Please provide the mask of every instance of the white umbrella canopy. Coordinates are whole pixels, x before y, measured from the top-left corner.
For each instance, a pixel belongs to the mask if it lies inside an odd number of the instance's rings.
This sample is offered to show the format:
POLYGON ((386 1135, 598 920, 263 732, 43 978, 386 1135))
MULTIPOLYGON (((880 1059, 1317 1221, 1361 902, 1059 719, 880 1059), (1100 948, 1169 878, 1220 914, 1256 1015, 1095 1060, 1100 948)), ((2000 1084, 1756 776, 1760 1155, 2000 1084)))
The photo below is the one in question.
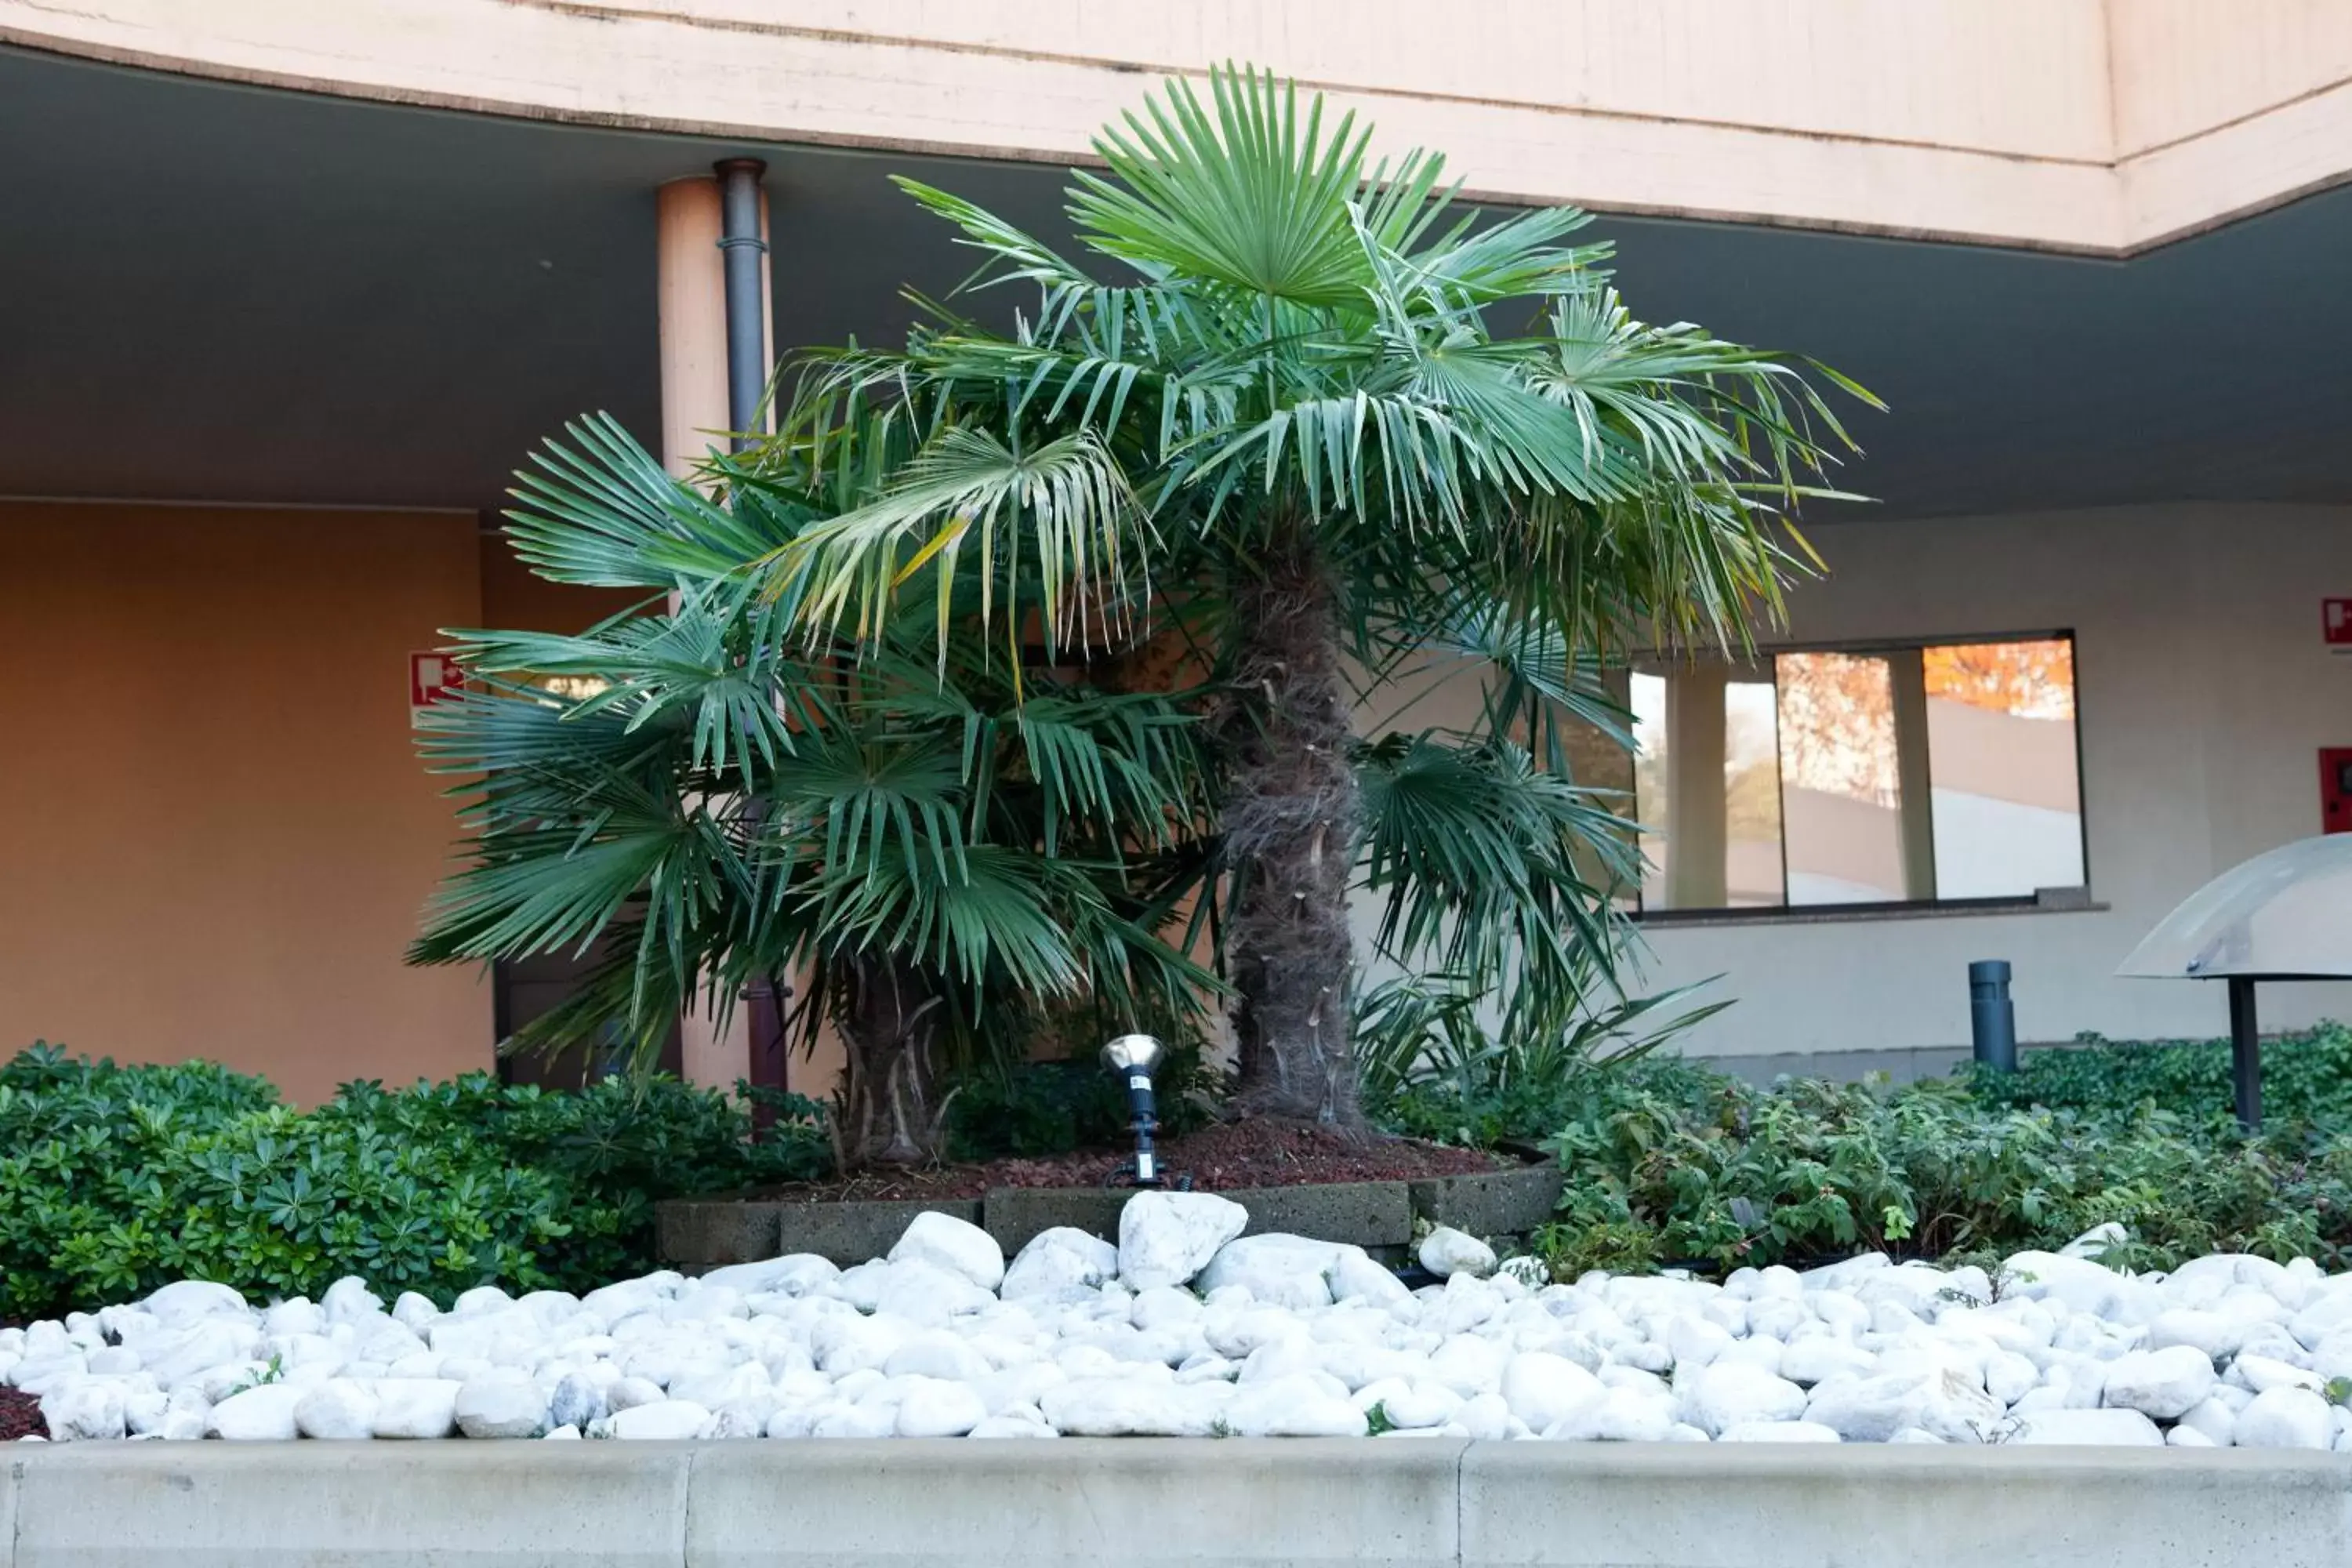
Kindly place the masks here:
POLYGON ((2352 979, 2352 833, 2301 839, 2255 857, 2221 874, 2187 899, 2151 931, 2116 972, 2126 977, 2213 979, 2352 979))

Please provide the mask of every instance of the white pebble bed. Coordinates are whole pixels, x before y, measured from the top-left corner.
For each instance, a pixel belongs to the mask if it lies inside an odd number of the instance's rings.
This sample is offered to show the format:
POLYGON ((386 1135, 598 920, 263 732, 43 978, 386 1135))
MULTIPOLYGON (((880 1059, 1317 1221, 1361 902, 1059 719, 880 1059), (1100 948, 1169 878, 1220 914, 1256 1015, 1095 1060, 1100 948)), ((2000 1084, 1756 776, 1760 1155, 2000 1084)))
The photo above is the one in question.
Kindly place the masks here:
POLYGON ((1434 1436, 1633 1441, 1990 1442, 2348 1448, 2352 1415, 2325 1396, 2331 1379, 2352 1375, 2352 1277, 2245 1256, 2211 1255, 2168 1275, 2122 1275, 2099 1265, 2096 1233, 2062 1253, 2020 1253, 1995 1278, 1868 1256, 1812 1271, 1741 1269, 1719 1285, 1685 1278, 1591 1275, 1566 1286, 1450 1229, 1423 1240, 1419 1258, 1445 1283, 1412 1291, 1360 1249, 1279 1234, 1241 1237, 1245 1211, 1213 1194, 1151 1193, 1129 1201, 1117 1247, 1076 1229, 1045 1232, 1009 1262, 985 1231, 941 1215, 922 1215, 883 1258, 845 1269, 809 1255, 722 1268, 695 1279, 667 1271, 574 1295, 475 1289, 445 1312, 414 1293, 385 1305, 360 1279, 257 1310, 226 1285, 180 1281, 142 1300, 0 1332, 0 1379, 37 1395, 53 1439, 1053 1437, 1061 1436, 1434 1436))

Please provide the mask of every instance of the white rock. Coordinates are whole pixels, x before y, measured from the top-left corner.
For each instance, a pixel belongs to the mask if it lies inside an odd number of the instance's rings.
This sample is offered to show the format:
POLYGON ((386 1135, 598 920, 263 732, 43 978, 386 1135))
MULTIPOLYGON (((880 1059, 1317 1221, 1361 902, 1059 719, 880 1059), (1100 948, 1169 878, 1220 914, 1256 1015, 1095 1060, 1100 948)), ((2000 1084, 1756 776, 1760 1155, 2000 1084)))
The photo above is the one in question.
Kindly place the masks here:
POLYGON ((895 1436, 897 1412, 895 1406, 886 1403, 843 1405, 836 1405, 818 1415, 807 1435, 819 1438, 867 1439, 895 1436))
POLYGON ((260 1385, 235 1394, 211 1407, 207 1431, 212 1436, 233 1441, 289 1441, 299 1436, 294 1410, 308 1391, 297 1385, 278 1383, 260 1385))
POLYGON ((1662 1388, 1655 1391, 1623 1387, 1611 1388, 1542 1431, 1543 1437, 1554 1440, 1629 1442, 1666 1441, 1676 1424, 1675 1400, 1662 1388))
MULTIPOLYGON (((570 1426, 577 1433, 611 1414, 605 1390, 587 1375, 575 1373, 562 1376, 550 1394, 548 1420, 558 1427, 570 1426)), ((660 1391, 651 1391, 657 1399, 660 1391)))
POLYGON ((1505 1349, 1490 1341, 1462 1332, 1449 1337, 1429 1356, 1429 1375, 1465 1398, 1498 1390, 1507 1358, 1505 1349))
POLYGON ((1041 1420, 1034 1421, 1012 1415, 992 1415, 976 1424, 966 1436, 974 1439, 1041 1439, 1058 1438, 1061 1435, 1041 1420))
POLYGON ((994 1306, 996 1298, 964 1275, 916 1257, 887 1265, 887 1273, 881 1280, 875 1295, 877 1315, 894 1315, 912 1324, 940 1326, 994 1306))
POLYGON ((2325 1381, 2317 1373, 2273 1358, 2242 1352, 2231 1363, 2232 1378, 2257 1394, 2265 1393, 2275 1387, 2302 1387, 2316 1392, 2324 1392, 2325 1381))
POLYGON ((435 1439, 449 1436, 456 1428, 456 1402, 461 1384, 454 1380, 387 1378, 373 1384, 378 1405, 373 1428, 374 1437, 389 1439, 435 1439))
POLYGON ((1601 1397, 1603 1386, 1591 1372, 1564 1357, 1544 1352, 1527 1352, 1513 1357, 1503 1369, 1499 1391, 1510 1414, 1538 1433, 1573 1415, 1582 1406, 1601 1397))
POLYGON ((2212 1362, 2234 1356, 2242 1342, 2249 1325, 2244 1320, 2217 1311, 2181 1309, 2159 1312, 2149 1325, 2146 1347, 2154 1351, 2177 1346, 2193 1348, 2212 1362))
POLYGON ((1739 1423, 1724 1430, 1717 1440, 1727 1443, 1748 1442, 1837 1443, 1843 1440, 1836 1431, 1824 1426, 1802 1420, 1755 1421, 1739 1423))
POLYGON ((980 1395, 965 1384, 926 1376, 909 1380, 916 1385, 906 1390, 898 1404, 894 1430, 901 1437, 942 1437, 965 1436, 989 1418, 989 1413, 980 1395))
POLYGON ((895 1264, 916 1258, 961 1276, 984 1290, 993 1291, 1004 1281, 1005 1261, 1001 1246, 986 1230, 967 1221, 931 1210, 918 1215, 890 1249, 887 1259, 895 1264))
POLYGON ((1203 1293, 1235 1285, 1247 1289, 1255 1302, 1297 1312, 1329 1306, 1333 1299, 1327 1275, 1336 1265, 1339 1249, 1335 1244, 1278 1232, 1238 1237, 1222 1247, 1197 1275, 1196 1285, 1203 1293))
POLYGON ((1993 1399, 2005 1405, 2011 1405, 2032 1391, 2042 1382, 2042 1371, 2028 1355, 2013 1351, 2002 1351, 1987 1359, 1984 1376, 1986 1390, 1993 1399))
POLYGON ((2020 1445, 2066 1445, 2156 1447, 2164 1445, 2163 1436, 2153 1421, 2138 1411, 2122 1408, 2039 1411, 2022 1418, 2010 1442, 2020 1445))
POLYGON ((2176 1420, 2205 1400, 2217 1381, 2211 1362, 2202 1351, 2178 1343, 2165 1349, 2129 1352, 2116 1359, 2108 1368, 2104 1393, 2105 1405, 2137 1410, 2158 1420, 2176 1420))
POLYGON ((1118 1277, 1132 1289, 1187 1283, 1199 1273, 1225 1244, 1239 1237, 1247 1223, 1247 1212, 1242 1205, 1211 1194, 1144 1192, 1129 1200, 1120 1211, 1118 1249, 1118 1277))
POLYGON ((2331 1447, 2335 1435, 2334 1411, 2324 1397, 2306 1389, 2285 1385, 2257 1395, 2237 1415, 2233 1435, 2234 1445, 2242 1447, 2326 1449, 2331 1447))
POLYGON ((1095 1291, 1118 1273, 1119 1253, 1114 1246, 1075 1227, 1054 1227, 1040 1233, 1023 1247, 1006 1271, 1000 1292, 1004 1300, 1059 1298, 1095 1291))
POLYGON ((364 1281, 355 1277, 344 1277, 332 1283, 322 1295, 320 1304, 329 1323, 355 1323, 382 1313, 383 1302, 368 1287, 364 1281))
POLYGON ((91 1379, 60 1388, 40 1397, 40 1411, 50 1439, 55 1442, 120 1439, 127 1435, 128 1420, 122 1383, 110 1378, 91 1379))
POLYGON ((1948 1366, 1932 1370, 1889 1373, 1863 1379, 1834 1379, 1817 1385, 1805 1407, 1803 1418, 1836 1430, 1845 1441, 1885 1442, 1905 1428, 1922 1428, 1944 1442, 1986 1442, 1997 1436, 2006 1413, 1965 1373, 1948 1366))
POLYGON ((747 1297, 763 1294, 778 1294, 793 1298, 806 1297, 838 1278, 842 1270, 829 1259, 818 1255, 806 1253, 714 1268, 699 1278, 704 1288, 729 1288, 741 1292, 747 1297))
POLYGON ((294 1408, 294 1420, 301 1437, 327 1440, 363 1440, 373 1437, 380 1401, 373 1386, 351 1379, 332 1378, 307 1388, 294 1408))
POLYGON ((667 1396, 661 1385, 645 1378, 635 1376, 624 1376, 604 1386, 604 1391, 610 1412, 614 1414, 638 1405, 658 1403, 667 1396))
POLYGON ((1409 1288, 1388 1268, 1374 1260, 1360 1247, 1343 1247, 1330 1272, 1329 1282, 1334 1300, 1340 1302, 1364 1301, 1391 1311, 1407 1307, 1414 1300, 1409 1288))
MULTIPOLYGON (((160 1384, 169 1387, 189 1380, 210 1368, 250 1360, 262 1342, 260 1325, 244 1315, 196 1316, 142 1342, 139 1347, 145 1368, 160 1384)), ((183 1289, 176 1285, 165 1290, 183 1289)))
POLYGON ((1421 1429, 1440 1426, 1454 1419, 1464 1402, 1462 1395, 1436 1382, 1424 1379, 1410 1382, 1402 1392, 1386 1395, 1379 1404, 1389 1424, 1399 1428, 1421 1429))
POLYGON ((1869 1352, 1832 1336, 1818 1334, 1788 1342, 1779 1356, 1778 1375, 1808 1388, 1838 1376, 1857 1377, 1869 1375, 1877 1359, 1869 1352))
POLYGON ((1222 1399, 1205 1397, 1212 1388, 1223 1394, 1223 1385, 1176 1385, 1123 1376, 1078 1379, 1046 1390, 1038 1404, 1049 1425, 1066 1436, 1192 1436, 1212 1435, 1221 1413, 1222 1399))
POLYGON ((495 1371, 465 1382, 458 1394, 453 1410, 459 1428, 468 1438, 526 1438, 539 1436, 550 1426, 548 1400, 529 1375, 518 1371, 495 1371))
POLYGON ((1454 1227, 1438 1226, 1421 1241, 1415 1255, 1423 1268, 1443 1279, 1464 1273, 1482 1277, 1495 1272, 1498 1261, 1495 1251, 1485 1243, 1454 1227))
POLYGON ((711 1422, 712 1413, 702 1405, 684 1401, 665 1400, 620 1411, 608 1419, 612 1437, 629 1440, 686 1440, 698 1437, 711 1422))
POLYGON ((1369 1429, 1365 1414, 1311 1378, 1300 1376, 1273 1380, 1237 1391, 1222 1412, 1224 1431, 1244 1437, 1299 1436, 1361 1436, 1369 1429))
POLYGON ((1667 1323, 1664 1340, 1678 1372, 1696 1371, 1710 1364, 1734 1343, 1732 1335, 1720 1326, 1703 1318, 1679 1317, 1667 1323))
POLYGON ((2006 1259, 2000 1273, 2003 1295, 2061 1302, 2072 1311, 2105 1318, 2129 1318, 2132 1321, 2144 1321, 2148 1299, 2147 1288, 2134 1279, 2118 1274, 2095 1262, 2043 1251, 2024 1251, 2006 1259))
POLYGON ((1729 1363, 1704 1368, 1689 1379, 1686 1390, 1679 1377, 1677 1383, 1682 1418, 1715 1436, 1742 1423, 1794 1421, 1805 1415, 1808 1404, 1806 1392, 1791 1382, 1751 1365, 1729 1363))
POLYGON ((219 1315, 250 1316, 250 1310, 241 1294, 228 1286, 207 1281, 182 1280, 160 1288, 142 1301, 142 1309, 163 1325, 180 1327, 205 1318, 219 1315))
POLYGON ((887 1376, 897 1377, 912 1375, 960 1383, 971 1383, 989 1375, 992 1369, 986 1358, 964 1338, 941 1329, 918 1332, 897 1345, 883 1365, 887 1376))
POLYGON ((2095 1260, 2107 1251, 2127 1245, 2131 1239, 2129 1229, 2120 1222, 2110 1221, 2093 1227, 2062 1247, 2059 1255, 2065 1258, 2095 1260))
POLYGON ((2198 1430, 2217 1447, 2228 1447, 2233 1445, 2237 1415, 2237 1409, 2217 1397, 2210 1397, 2180 1417, 2179 1426, 2198 1430))

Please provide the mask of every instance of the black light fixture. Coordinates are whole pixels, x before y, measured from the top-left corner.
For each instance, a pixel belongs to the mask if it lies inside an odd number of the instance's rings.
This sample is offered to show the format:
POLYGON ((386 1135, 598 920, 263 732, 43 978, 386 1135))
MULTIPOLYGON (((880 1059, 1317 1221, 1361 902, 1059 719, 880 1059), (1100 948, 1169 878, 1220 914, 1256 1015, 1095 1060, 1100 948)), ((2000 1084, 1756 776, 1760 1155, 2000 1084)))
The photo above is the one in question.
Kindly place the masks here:
POLYGON ((1131 1124, 1137 1140, 1133 1178, 1134 1185, 1149 1187, 1160 1185, 1152 1140, 1157 1128, 1152 1073, 1166 1053, 1161 1041, 1149 1035, 1129 1034, 1114 1038, 1104 1047, 1101 1055, 1105 1065, 1124 1080, 1131 1110, 1131 1124))

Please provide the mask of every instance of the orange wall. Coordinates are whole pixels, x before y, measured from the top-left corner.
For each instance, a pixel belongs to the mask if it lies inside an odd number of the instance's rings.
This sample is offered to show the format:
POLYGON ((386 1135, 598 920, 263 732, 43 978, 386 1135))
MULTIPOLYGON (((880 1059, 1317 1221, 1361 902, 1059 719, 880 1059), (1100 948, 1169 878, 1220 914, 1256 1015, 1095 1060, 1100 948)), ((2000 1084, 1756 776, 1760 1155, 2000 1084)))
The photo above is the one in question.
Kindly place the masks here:
POLYGON ((492 1064, 490 987, 471 969, 407 969, 401 955, 448 853, 455 826, 449 806, 413 755, 406 700, 406 654, 437 645, 437 628, 476 622, 482 604, 476 518, 467 515, 0 503, 0 576, 6 583, 5 637, 0 640, 0 1052, 42 1038, 128 1061, 208 1058, 270 1076, 297 1102, 316 1102, 345 1079, 437 1077, 492 1064))
POLYGON ((470 612, 467 625, 490 628, 565 633, 583 632, 597 621, 636 606, 657 595, 636 590, 589 588, 554 583, 538 576, 519 560, 499 535, 483 533, 478 540, 479 576, 479 612, 470 612))

